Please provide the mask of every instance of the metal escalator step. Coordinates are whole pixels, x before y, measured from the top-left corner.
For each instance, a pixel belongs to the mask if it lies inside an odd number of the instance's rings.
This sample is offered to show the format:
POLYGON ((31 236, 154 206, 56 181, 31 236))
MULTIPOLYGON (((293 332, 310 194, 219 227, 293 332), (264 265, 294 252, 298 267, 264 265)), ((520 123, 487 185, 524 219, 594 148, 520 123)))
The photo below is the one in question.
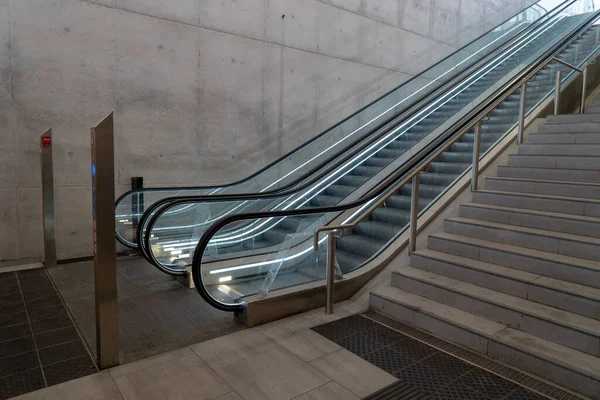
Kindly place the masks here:
POLYGON ((367 258, 372 256, 377 252, 385 245, 387 241, 368 237, 356 234, 352 234, 337 240, 337 248, 345 250, 352 253, 358 254, 367 258))
POLYGON ((320 194, 311 199, 310 201, 310 205, 314 207, 323 207, 336 205, 340 200, 340 198, 322 194, 320 194))
POLYGON ((338 182, 343 185, 356 187, 360 187, 361 186, 369 180, 369 177, 353 175, 348 174, 344 176, 343 176, 338 182))
POLYGON ((448 151, 441 154, 436 160, 442 162, 452 162, 467 163, 472 161, 472 156, 471 152, 456 152, 448 151))
POLYGON ((271 244, 273 246, 275 246, 283 244, 285 240, 290 239, 289 235, 296 233, 293 231, 289 231, 280 227, 275 227, 268 230, 262 235, 264 240, 271 244))
POLYGON ((386 158, 374 156, 373 156, 369 158, 361 165, 383 168, 390 164, 391 162, 395 160, 395 158, 386 158))
MULTIPOLYGON (((438 196, 440 192, 446 188, 442 186, 429 185, 425 184, 420 184, 419 189, 419 196, 428 199, 432 199, 438 196)), ((407 197, 411 195, 412 191, 412 185, 405 185, 400 189, 399 193, 407 197)))
POLYGON ((391 207, 379 207, 374 210, 369 216, 370 220, 381 222, 385 224, 391 224, 394 226, 404 226, 408 223, 410 219, 410 215, 409 211, 405 210, 396 209, 391 207))
POLYGON ((339 198, 344 198, 346 197, 355 190, 356 190, 356 187, 350 186, 341 185, 337 184, 333 184, 333 185, 328 186, 324 193, 331 196, 339 198))
MULTIPOLYGON (((389 197, 386 201, 387 206, 396 209, 409 211, 411 203, 411 197, 404 195, 394 195, 389 197)), ((430 203, 431 199, 427 198, 419 197, 419 210, 423 209, 430 203)))
POLYGON ((355 175, 367 177, 371 177, 381 170, 381 168, 369 166, 359 165, 361 166, 355 167, 352 171, 352 175, 355 175))
POLYGON ((429 185, 442 186, 446 187, 449 185, 457 178, 458 174, 451 174, 433 173, 429 172, 427 173, 422 173, 420 176, 420 183, 423 184, 429 185))
POLYGON ((347 273, 352 271, 363 264, 368 258, 358 254, 349 252, 341 248, 336 248, 336 259, 343 273, 347 273))
POLYGON ((376 238, 382 240, 389 241, 404 225, 400 226, 389 223, 384 223, 379 221, 369 220, 363 220, 353 229, 353 233, 358 234, 362 236, 376 238))
POLYGON ((470 164, 462 163, 456 163, 438 162, 436 161, 429 164, 429 172, 447 174, 461 174, 471 166, 470 164))

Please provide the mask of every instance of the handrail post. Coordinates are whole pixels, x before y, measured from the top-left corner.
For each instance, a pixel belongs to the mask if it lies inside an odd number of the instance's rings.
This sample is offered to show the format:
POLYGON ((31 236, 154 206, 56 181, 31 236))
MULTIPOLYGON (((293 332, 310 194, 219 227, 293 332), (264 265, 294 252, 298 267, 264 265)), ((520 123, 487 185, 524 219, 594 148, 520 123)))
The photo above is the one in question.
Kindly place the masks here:
POLYGON ((481 126, 482 122, 481 120, 476 123, 475 128, 474 140, 473 153, 472 178, 471 185, 471 190, 476 191, 478 187, 479 165, 480 148, 481 132, 481 126))
POLYGON ((411 204, 410 213, 410 228, 409 247, 408 251, 409 255, 416 250, 417 223, 418 214, 419 190, 419 178, 420 170, 412 178, 411 204))
POLYGON ((521 89, 521 93, 519 113, 519 120, 517 140, 517 145, 523 144, 524 136, 525 124, 526 104, 527 81, 522 84, 521 89))
POLYGON ((556 76, 556 87, 555 91, 554 110, 554 115, 558 115, 559 111, 559 104, 561 87, 562 75, 562 71, 558 69, 556 76))
POLYGON ((326 274, 326 306, 325 308, 326 314, 333 314, 334 294, 335 266, 335 231, 332 230, 327 233, 328 249, 327 257, 326 274))
POLYGON ((584 114, 585 108, 586 93, 587 79, 587 66, 583 69, 582 76, 582 90, 581 99, 580 110, 580 114, 584 114))

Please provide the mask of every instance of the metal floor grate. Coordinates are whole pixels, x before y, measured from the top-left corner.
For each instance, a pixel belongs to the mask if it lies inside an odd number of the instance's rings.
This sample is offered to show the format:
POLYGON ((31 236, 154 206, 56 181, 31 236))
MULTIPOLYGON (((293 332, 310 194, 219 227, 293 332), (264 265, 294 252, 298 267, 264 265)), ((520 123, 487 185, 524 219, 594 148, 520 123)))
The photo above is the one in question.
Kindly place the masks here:
POLYGON ((313 328, 314 331, 324 336, 376 366, 398 378, 397 382, 365 398, 369 400, 400 399, 421 400, 430 399, 463 400, 467 399, 480 400, 541 400, 545 399, 576 400, 587 399, 543 380, 515 369, 406 325, 375 312, 371 311, 361 315, 355 315, 319 326, 313 328))

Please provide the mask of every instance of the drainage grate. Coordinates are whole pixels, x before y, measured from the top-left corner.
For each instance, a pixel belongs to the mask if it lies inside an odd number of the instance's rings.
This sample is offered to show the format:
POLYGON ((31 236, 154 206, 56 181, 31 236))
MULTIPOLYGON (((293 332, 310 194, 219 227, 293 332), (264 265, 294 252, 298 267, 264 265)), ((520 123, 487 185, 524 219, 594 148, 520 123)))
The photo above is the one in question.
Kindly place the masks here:
MULTIPOLYGON (((370 311, 362 315, 410 338, 394 345, 396 350, 408 340, 424 343, 438 353, 442 352, 459 359, 475 367, 469 372, 458 378, 454 385, 468 387, 481 393, 479 398, 510 400, 538 400, 542 399, 573 400, 590 400, 587 398, 569 391, 544 380, 498 362, 422 331, 406 325, 376 312, 370 311), (504 397, 500 397, 504 388, 504 397)), ((373 397, 373 399, 383 399, 386 397, 373 397)), ((466 394, 464 398, 469 398, 466 394)))

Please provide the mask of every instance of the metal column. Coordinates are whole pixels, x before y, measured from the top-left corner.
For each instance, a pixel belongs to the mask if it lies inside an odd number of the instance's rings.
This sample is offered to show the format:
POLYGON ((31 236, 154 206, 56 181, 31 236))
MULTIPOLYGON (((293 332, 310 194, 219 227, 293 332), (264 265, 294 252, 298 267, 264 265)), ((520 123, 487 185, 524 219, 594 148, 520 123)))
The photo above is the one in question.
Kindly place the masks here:
POLYGON ((96 326, 96 332, 98 364, 102 370, 119 364, 118 339, 118 314, 116 268, 115 219, 114 207, 115 201, 114 174, 114 139, 113 114, 111 113, 95 127, 91 129, 92 166, 93 226, 96 326))
POLYGON ((527 81, 521 85, 521 94, 519 112, 519 120, 517 140, 517 145, 522 144, 524 139, 525 122, 526 112, 526 103, 527 81))
POLYGON ((474 145, 473 150, 472 169, 472 173, 471 190, 475 192, 478 188, 479 165, 480 151, 481 127, 482 121, 478 121, 475 126, 474 145))
POLYGON ((582 76, 582 91, 580 108, 580 112, 582 115, 585 111, 585 103, 587 92, 587 66, 583 69, 582 76))
POLYGON ((326 314, 333 314, 334 294, 335 272, 335 231, 332 230, 328 232, 327 238, 328 244, 327 260, 326 271, 326 309, 325 307, 326 314))
POLYGON ((46 268, 51 268, 57 265, 55 225, 55 204, 54 191, 53 168, 52 141, 52 132, 49 128, 41 137, 40 142, 41 170, 43 213, 44 245, 44 264, 46 268))
POLYGON ((417 224, 419 208, 418 206, 419 200, 419 176, 420 172, 417 172, 412 179, 412 184, 410 216, 410 226, 409 247, 408 251, 409 255, 416 250, 417 224))
POLYGON ((558 70, 556 76, 556 87, 555 91, 554 110, 554 115, 558 115, 559 113, 559 105, 562 77, 562 71, 558 70))

